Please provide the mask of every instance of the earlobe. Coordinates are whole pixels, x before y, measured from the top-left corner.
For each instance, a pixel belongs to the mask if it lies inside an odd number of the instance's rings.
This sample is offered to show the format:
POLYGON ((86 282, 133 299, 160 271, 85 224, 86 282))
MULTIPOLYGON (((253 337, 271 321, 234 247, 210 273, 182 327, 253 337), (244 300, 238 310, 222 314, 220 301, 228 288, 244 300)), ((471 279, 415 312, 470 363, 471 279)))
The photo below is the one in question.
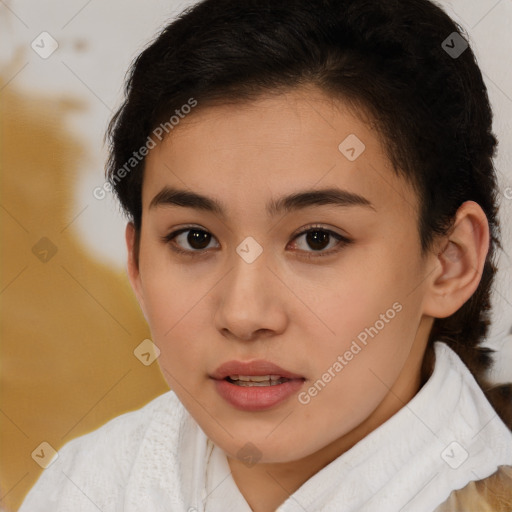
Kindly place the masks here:
POLYGON ((445 318, 456 312, 475 292, 480 282, 489 247, 489 226, 485 214, 479 205, 472 201, 466 201, 459 209, 452 229, 449 234, 442 240, 441 249, 435 258, 436 271, 431 274, 424 304, 424 313, 435 318, 445 318))
POLYGON ((142 287, 140 272, 139 268, 137 236, 133 222, 129 222, 126 227, 125 236, 127 251, 127 272, 130 283, 144 315, 147 321, 145 309, 142 287))

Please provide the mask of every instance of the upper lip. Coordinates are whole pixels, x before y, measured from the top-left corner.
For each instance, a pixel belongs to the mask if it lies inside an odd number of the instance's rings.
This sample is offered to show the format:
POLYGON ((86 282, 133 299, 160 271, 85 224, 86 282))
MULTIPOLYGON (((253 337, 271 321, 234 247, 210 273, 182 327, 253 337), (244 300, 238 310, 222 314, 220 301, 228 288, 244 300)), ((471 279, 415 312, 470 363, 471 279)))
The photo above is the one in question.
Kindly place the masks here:
POLYGON ((278 375, 284 378, 291 379, 303 379, 303 377, 288 371, 271 362, 264 360, 258 360, 248 361, 246 362, 233 360, 224 363, 217 368, 210 376, 214 379, 221 380, 233 375, 252 376, 278 375))

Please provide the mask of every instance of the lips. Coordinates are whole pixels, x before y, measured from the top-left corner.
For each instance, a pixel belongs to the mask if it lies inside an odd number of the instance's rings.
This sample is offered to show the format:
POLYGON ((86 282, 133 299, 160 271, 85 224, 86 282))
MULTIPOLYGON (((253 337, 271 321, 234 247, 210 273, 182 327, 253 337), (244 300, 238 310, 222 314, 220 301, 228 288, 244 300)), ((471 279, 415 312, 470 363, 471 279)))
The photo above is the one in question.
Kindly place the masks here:
POLYGON ((256 360, 250 362, 230 361, 223 364, 210 375, 215 385, 216 390, 220 396, 232 406, 240 410, 252 412, 265 410, 277 406, 301 389, 306 378, 288 371, 270 362, 262 360, 256 360))
POLYGON ((262 360, 249 361, 251 362, 230 361, 223 364, 214 371, 211 375, 212 378, 216 380, 222 380, 228 377, 237 376, 256 376, 279 376, 277 377, 290 380, 299 379, 304 379, 304 377, 286 370, 268 361, 262 360))

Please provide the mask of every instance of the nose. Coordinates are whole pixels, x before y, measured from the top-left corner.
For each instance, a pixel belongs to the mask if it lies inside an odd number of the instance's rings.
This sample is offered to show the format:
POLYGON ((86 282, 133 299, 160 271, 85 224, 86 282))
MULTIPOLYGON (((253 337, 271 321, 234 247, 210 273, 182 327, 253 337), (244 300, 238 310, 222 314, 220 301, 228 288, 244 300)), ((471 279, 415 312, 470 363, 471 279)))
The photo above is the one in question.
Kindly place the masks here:
POLYGON ((275 272, 268 267, 268 260, 264 250, 258 258, 250 262, 237 254, 232 258, 233 266, 217 289, 218 297, 214 319, 216 328, 226 337, 234 340, 245 341, 251 341, 262 338, 267 338, 283 332, 287 323, 287 313, 285 303, 286 294, 285 287, 276 276, 275 272))

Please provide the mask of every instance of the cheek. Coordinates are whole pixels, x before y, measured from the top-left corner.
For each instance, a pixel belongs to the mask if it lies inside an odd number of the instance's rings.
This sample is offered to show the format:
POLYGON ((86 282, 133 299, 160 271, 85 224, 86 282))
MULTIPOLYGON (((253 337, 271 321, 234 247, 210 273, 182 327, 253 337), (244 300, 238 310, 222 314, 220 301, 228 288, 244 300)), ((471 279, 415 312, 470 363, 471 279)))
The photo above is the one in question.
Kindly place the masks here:
POLYGON ((408 277, 400 270, 392 257, 387 256, 384 252, 374 248, 365 252, 358 251, 353 262, 347 261, 343 268, 335 269, 328 282, 311 290, 311 295, 317 297, 313 302, 333 335, 333 343, 341 341, 346 343, 368 328, 379 322, 378 327, 382 330, 381 315, 388 312, 387 317, 395 318, 397 305, 393 310, 393 305, 397 302, 403 303, 404 296, 403 290, 407 288, 408 277))
POLYGON ((147 318, 154 342, 158 345, 161 351, 165 349, 166 344, 173 338, 176 330, 180 325, 180 319, 186 319, 187 310, 191 309, 190 303, 194 294, 193 289, 185 280, 183 275, 177 271, 172 272, 172 267, 161 253, 165 252, 160 249, 154 250, 147 245, 145 250, 141 255, 141 261, 140 268, 141 274, 142 290, 147 318))
POLYGON ((171 262, 170 249, 167 250, 163 244, 150 240, 144 240, 143 249, 141 247, 140 267, 143 295, 148 317, 148 321, 155 335, 160 338, 168 332, 185 313, 187 305, 194 295, 194 283, 188 280, 187 273, 171 262))
POLYGON ((404 251, 400 257, 386 245, 380 248, 374 246, 366 254, 358 253, 357 261, 353 262, 350 272, 335 272, 338 277, 328 283, 328 292, 321 292, 327 288, 318 287, 315 293, 316 298, 314 302, 320 317, 329 330, 323 329, 325 333, 314 347, 317 357, 315 361, 315 372, 320 376, 336 361, 338 356, 346 356, 350 367, 359 367, 358 373, 345 372, 345 378, 353 377, 354 381, 364 388, 378 380, 368 369, 374 368, 377 375, 392 377, 395 365, 400 369, 411 348, 421 316, 421 291, 412 294, 421 273, 418 261, 404 251))
POLYGON ((212 277, 198 278, 196 266, 177 265, 172 263, 168 254, 161 250, 154 250, 150 258, 146 258, 141 265, 142 283, 147 318, 153 341, 160 350, 159 364, 165 378, 171 387, 175 388, 173 379, 193 387, 191 368, 204 369, 209 356, 209 343, 205 342, 205 338, 211 335, 211 327, 211 315, 204 313, 208 303, 208 295, 215 283, 212 277))
MULTIPOLYGON (((314 368, 300 401, 303 418, 308 424, 308 432, 314 431, 321 432, 322 443, 332 441, 356 427, 376 409, 389 392, 389 388, 399 376, 410 353, 414 335, 409 322, 410 314, 403 305, 397 305, 389 311, 372 303, 377 312, 384 314, 385 320, 370 320, 375 316, 370 314, 367 320, 363 314, 358 315, 357 319, 347 317, 346 321, 338 320, 338 327, 355 334, 339 337, 336 345, 327 347, 323 341, 310 350, 315 356, 314 368)), ((353 313, 358 314, 357 307, 353 313)))

